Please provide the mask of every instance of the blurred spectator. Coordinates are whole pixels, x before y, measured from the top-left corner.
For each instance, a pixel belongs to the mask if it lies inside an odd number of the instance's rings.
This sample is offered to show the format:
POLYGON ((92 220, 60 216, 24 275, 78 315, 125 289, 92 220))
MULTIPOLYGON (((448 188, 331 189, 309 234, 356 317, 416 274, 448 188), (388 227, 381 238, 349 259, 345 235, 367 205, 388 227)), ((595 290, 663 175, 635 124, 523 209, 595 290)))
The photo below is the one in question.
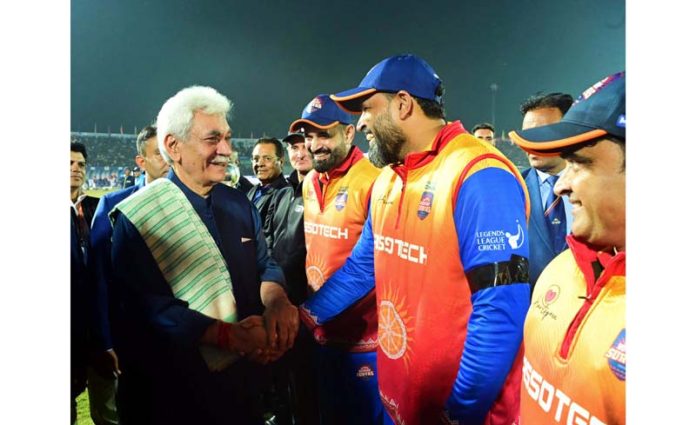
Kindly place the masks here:
MULTIPOLYGON (((570 232, 573 219, 571 204, 567 196, 554 196, 554 184, 563 176, 566 166, 566 161, 558 155, 542 156, 531 152, 527 154, 531 167, 521 173, 529 191, 531 210, 529 219, 530 265, 530 282, 533 288, 539 276, 549 262, 568 247, 565 238, 570 232)), ((523 102, 519 110, 523 113, 522 131, 555 123, 561 120, 573 103, 572 95, 561 93, 553 93, 545 95, 538 93, 523 102)))
POLYGON ((126 168, 124 171, 124 175, 122 181, 122 188, 127 188, 135 185, 135 178, 132 174, 130 168, 126 168))
POLYGON ((488 123, 479 123, 474 126, 472 130, 472 134, 477 138, 484 140, 490 143, 495 146, 496 145, 495 136, 495 129, 492 124, 488 123))
POLYGON ((282 173, 282 169, 284 162, 284 151, 282 143, 277 138, 260 138, 256 143, 253 150, 252 162, 254 173, 260 182, 247 192, 247 196, 254 204, 258 210, 261 216, 262 223, 264 223, 264 233, 268 239, 269 232, 268 225, 265 221, 268 214, 269 206, 274 192, 289 185, 282 173))
POLYGON ((145 183, 145 174, 141 172, 141 169, 137 167, 136 166, 133 170, 135 182, 135 185, 141 185, 145 183))

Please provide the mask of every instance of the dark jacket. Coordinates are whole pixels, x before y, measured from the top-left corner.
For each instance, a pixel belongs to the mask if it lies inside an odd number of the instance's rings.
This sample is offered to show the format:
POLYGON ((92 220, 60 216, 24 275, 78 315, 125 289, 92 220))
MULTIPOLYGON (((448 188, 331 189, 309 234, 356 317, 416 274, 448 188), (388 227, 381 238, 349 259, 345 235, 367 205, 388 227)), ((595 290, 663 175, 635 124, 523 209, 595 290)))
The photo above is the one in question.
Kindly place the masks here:
POLYGON ((91 250, 90 265, 94 273, 95 282, 92 297, 93 318, 95 326, 93 336, 98 349, 102 351, 113 348, 110 327, 109 309, 112 270, 111 265, 111 248, 112 226, 108 214, 117 204, 144 186, 145 185, 136 185, 103 195, 99 201, 91 223, 90 242, 91 250))
MULTIPOLYGON (((124 372, 119 379, 119 415, 122 423, 173 424, 252 424, 252 409, 260 379, 260 367, 243 358, 222 372, 210 372, 200 354, 198 341, 214 319, 188 308, 188 303, 175 297, 146 244, 133 224, 122 214, 115 212, 112 216, 115 220, 112 239, 113 293, 115 301, 112 328, 115 347, 124 372)), ((284 284, 282 272, 268 256, 258 214, 243 194, 222 184, 215 185, 206 199, 188 190, 171 171, 167 177, 180 187, 208 230, 220 250, 230 275, 239 320, 263 312, 260 296, 260 281, 267 280, 284 284)))
POLYGON ((71 306, 70 310, 71 330, 70 342, 71 346, 71 396, 75 397, 80 394, 86 384, 86 370, 89 354, 89 326, 88 293, 90 285, 90 275, 82 249, 78 232, 77 216, 71 206, 70 239, 71 267, 70 274, 71 278, 70 297, 71 306))
POLYGON ((268 214, 268 210, 275 191, 289 186, 289 183, 281 173, 275 180, 265 186, 260 183, 253 186, 247 193, 248 198, 256 207, 261 217, 261 223, 264 224, 263 230, 268 239, 269 231, 266 225, 266 218, 268 214), (255 196, 257 191, 261 191, 260 197, 254 201, 255 196))
POLYGON ((97 207, 99 202, 99 198, 87 195, 81 202, 83 212, 86 222, 91 225, 97 207))
POLYGON ((244 176, 240 176, 239 180, 235 186, 232 186, 235 188, 241 191, 246 194, 247 193, 253 188, 254 188, 254 184, 248 179, 244 176))
POLYGON ((544 211, 539 184, 538 176, 533 167, 523 171, 521 174, 525 181, 528 190, 531 206, 528 226, 529 242, 529 268, 530 282, 533 290, 535 284, 541 273, 548 264, 559 252, 554 252, 553 240, 552 235, 544 215, 544 211))
POLYGON ((89 226, 94 215, 99 198, 86 196, 80 202, 80 207, 86 224, 83 236, 80 236, 80 222, 74 208, 71 207, 71 327, 72 357, 74 362, 86 365, 88 352, 92 350, 92 339, 91 334, 93 321, 90 314, 91 308, 91 291, 94 285, 94 277, 89 263, 92 255, 89 239, 89 226))
POLYGON ((297 185, 289 186, 275 191, 269 206, 269 210, 264 227, 268 229, 268 233, 266 237, 268 247, 272 256, 281 267, 285 275, 290 299, 293 304, 297 305, 303 302, 307 297, 307 279, 305 270, 306 250, 304 235, 302 185, 298 180, 294 171, 287 180, 290 182, 295 181, 297 185))

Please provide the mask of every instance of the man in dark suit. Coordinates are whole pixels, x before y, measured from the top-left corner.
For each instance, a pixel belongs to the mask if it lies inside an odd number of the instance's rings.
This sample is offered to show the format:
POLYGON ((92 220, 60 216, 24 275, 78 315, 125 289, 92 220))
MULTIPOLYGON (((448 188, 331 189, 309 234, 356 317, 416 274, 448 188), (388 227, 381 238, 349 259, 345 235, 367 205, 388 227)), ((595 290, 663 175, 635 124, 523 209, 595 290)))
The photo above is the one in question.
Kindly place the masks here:
POLYGON ((147 126, 139 132, 136 141, 137 154, 135 160, 139 168, 144 170, 145 182, 117 191, 108 193, 102 196, 95 212, 90 235, 90 239, 92 251, 91 264, 96 280, 91 302, 95 322, 94 339, 96 354, 94 360, 94 372, 89 375, 89 390, 91 415, 95 423, 114 423, 118 421, 115 402, 117 376, 121 374, 118 358, 112 342, 109 315, 109 289, 111 282, 111 244, 112 228, 108 214, 117 204, 149 183, 165 175, 170 167, 159 153, 155 126, 147 126))
POLYGON ((89 226, 95 211, 99 199, 85 194, 82 188, 85 181, 87 154, 86 147, 80 142, 71 142, 70 161, 71 217, 71 367, 71 417, 75 421, 75 399, 85 388, 87 384, 87 372, 91 348, 90 333, 91 320, 90 319, 89 292, 92 286, 92 276, 88 267, 88 261, 90 253, 89 236, 90 230, 89 226))
MULTIPOLYGON (((522 171, 522 175, 528 188, 531 206, 531 213, 529 221, 530 265, 530 282, 533 287, 542 271, 553 258, 568 247, 564 237, 569 233, 572 221, 571 208, 566 196, 558 198, 553 194, 553 187, 558 178, 563 174, 566 166, 566 161, 559 156, 541 156, 531 153, 527 153, 531 168, 522 171)), ((574 101, 569 94, 553 93, 545 95, 538 93, 525 100, 519 108, 523 116, 522 130, 551 124, 560 121, 574 101)))
POLYGON ((275 192, 290 185, 283 175, 284 151, 282 144, 277 138, 261 138, 256 141, 253 149, 252 156, 253 171, 260 182, 254 186, 247 192, 247 196, 254 204, 260 213, 261 219, 264 224, 263 230, 268 239, 270 230, 266 222, 272 198, 275 192))
POLYGON ((122 188, 126 188, 131 187, 135 185, 135 178, 132 174, 130 168, 126 167, 124 170, 124 175, 122 184, 122 188))
POLYGON ((118 387, 119 414, 122 424, 240 424, 261 423, 261 411, 256 407, 262 370, 248 360, 261 363, 277 359, 293 344, 299 325, 297 311, 287 298, 281 269, 268 255, 258 212, 242 193, 223 184, 231 152, 231 130, 226 119, 231 107, 229 100, 210 87, 193 86, 182 90, 164 103, 157 119, 158 142, 161 154, 172 167, 168 174, 119 203, 110 216, 114 224, 112 243, 113 294, 114 298, 113 337, 123 368, 118 387))
POLYGON ((88 195, 83 191, 86 175, 87 152, 84 144, 73 141, 71 145, 70 170, 70 181, 71 201, 77 215, 84 217, 87 227, 89 227, 98 203, 99 199, 88 195))

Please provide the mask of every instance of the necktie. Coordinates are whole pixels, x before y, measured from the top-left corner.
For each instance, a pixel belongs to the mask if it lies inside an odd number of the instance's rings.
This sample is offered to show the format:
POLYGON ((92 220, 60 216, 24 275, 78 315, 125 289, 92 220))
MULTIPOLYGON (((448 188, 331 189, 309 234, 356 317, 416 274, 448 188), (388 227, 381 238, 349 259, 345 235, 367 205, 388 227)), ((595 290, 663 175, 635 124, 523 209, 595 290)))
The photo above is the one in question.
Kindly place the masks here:
POLYGON ((82 211, 81 204, 78 203, 77 212, 71 206, 71 219, 75 227, 77 238, 77 244, 80 250, 82 263, 87 264, 87 248, 89 240, 89 226, 86 221, 82 211))
POLYGON ((547 198, 545 206, 545 210, 544 214, 547 220, 551 233, 555 252, 559 253, 565 249, 566 245, 565 239, 566 233, 566 221, 564 205, 560 196, 556 196, 553 192, 553 188, 559 177, 557 176, 551 176, 546 180, 546 184, 549 184, 551 188, 551 192, 547 198))

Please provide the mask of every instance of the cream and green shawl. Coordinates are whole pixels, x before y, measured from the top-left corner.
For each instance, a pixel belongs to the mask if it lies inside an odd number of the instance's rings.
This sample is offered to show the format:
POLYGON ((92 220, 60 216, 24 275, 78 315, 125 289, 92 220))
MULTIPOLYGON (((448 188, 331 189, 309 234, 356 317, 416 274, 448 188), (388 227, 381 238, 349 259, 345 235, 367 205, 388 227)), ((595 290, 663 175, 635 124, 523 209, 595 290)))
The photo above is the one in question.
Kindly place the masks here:
MULTIPOLYGON (((139 232, 148 247, 165 279, 169 284, 175 297, 188 303, 190 308, 208 316, 230 323, 235 322, 237 314, 230 276, 224 258, 205 225, 181 190, 170 179, 162 178, 154 181, 116 205, 115 209, 123 213, 139 232)), ((231 364, 238 356, 211 346, 201 346, 201 352, 211 370, 221 370, 231 364)))

